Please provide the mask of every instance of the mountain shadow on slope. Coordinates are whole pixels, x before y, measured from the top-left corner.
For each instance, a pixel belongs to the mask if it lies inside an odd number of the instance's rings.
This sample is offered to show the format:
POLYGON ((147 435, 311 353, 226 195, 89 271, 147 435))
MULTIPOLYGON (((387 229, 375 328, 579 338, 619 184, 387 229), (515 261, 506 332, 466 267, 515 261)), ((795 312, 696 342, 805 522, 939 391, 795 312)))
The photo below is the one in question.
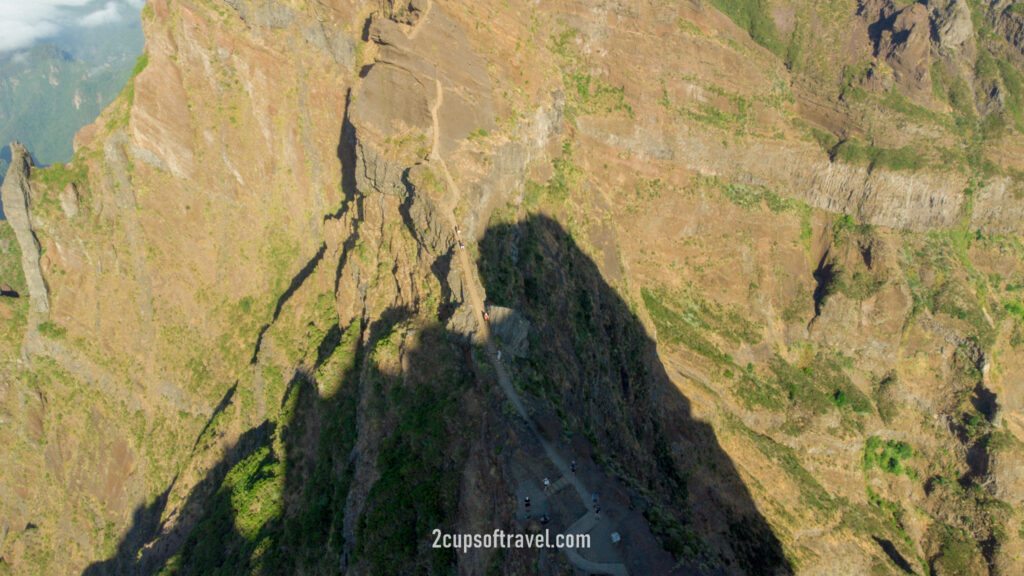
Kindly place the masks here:
MULTIPOLYGON (((393 307, 374 320, 327 328, 309 347, 307 362, 291 374, 276 413, 241 436, 178 506, 175 526, 160 526, 173 484, 150 505, 141 507, 113 557, 88 567, 84 574, 188 575, 193 574, 446 574, 485 567, 497 574, 536 570, 535 552, 489 551, 477 558, 431 548, 431 530, 463 534, 483 525, 512 532, 523 530, 512 497, 509 438, 528 433, 509 413, 481 349, 441 326, 434 311, 393 307)), ((491 227, 480 242, 480 273, 493 303, 517 308, 532 322, 530 355, 508 364, 537 420, 557 421, 554 443, 578 450, 582 470, 595 467, 628 496, 629 507, 641 511, 661 545, 677 558, 666 574, 788 574, 792 572, 777 538, 760 514, 709 426, 691 419, 688 402, 670 383, 643 326, 561 227, 550 219, 534 217, 517 225, 491 227)), ((196 443, 199 453, 218 443, 238 393, 231 389, 196 443)), ((623 561, 635 571, 647 566, 640 550, 622 549, 623 561)), ((530 450, 527 441, 513 451, 530 450)))
MULTIPOLYGON (((457 433, 472 424, 459 401, 471 393, 465 346, 436 323, 417 323, 407 308, 391 308, 367 327, 357 321, 345 329, 331 327, 313 349, 314 365, 294 371, 276 414, 260 425, 244 433, 181 504, 177 524, 164 531, 160 524, 170 487, 151 505, 139 508, 114 557, 87 567, 85 576, 144 574, 338 574, 351 565, 373 574, 407 573, 447 574, 456 561, 453 550, 431 550, 429 531, 437 527, 453 533, 459 506, 459 472, 465 462, 469 438, 457 433), (356 465, 357 419, 372 418, 386 433, 375 447, 377 479, 361 499, 361 512, 355 521, 346 522, 346 508, 352 504, 349 493, 356 465), (399 374, 382 367, 378 359, 394 352, 394 334, 414 330, 416 344, 402 353, 411 370, 399 374), (362 417, 356 414, 360 398, 364 401, 362 417)), ((214 445, 220 427, 214 415, 196 445, 214 445)))
POLYGON ((536 214, 519 223, 491 225, 480 242, 478 267, 491 304, 516 309, 531 322, 529 355, 511 362, 526 391, 532 393, 538 411, 557 414, 565 428, 588 439, 596 460, 610 476, 619 478, 631 493, 632 502, 643 511, 663 546, 677 558, 687 573, 792 574, 780 542, 757 509, 728 455, 721 448, 712 427, 691 417, 689 402, 672 384, 643 325, 620 295, 603 278, 598 268, 557 221, 536 214))

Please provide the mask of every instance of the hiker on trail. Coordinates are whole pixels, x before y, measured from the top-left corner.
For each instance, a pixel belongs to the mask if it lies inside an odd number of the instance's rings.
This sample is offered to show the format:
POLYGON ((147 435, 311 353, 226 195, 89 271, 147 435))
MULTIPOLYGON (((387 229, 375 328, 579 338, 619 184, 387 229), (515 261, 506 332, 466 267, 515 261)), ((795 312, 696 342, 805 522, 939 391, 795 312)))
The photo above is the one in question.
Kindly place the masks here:
POLYGON ((498 350, 497 353, 497 360, 500 361, 501 359, 501 350, 498 350))
POLYGON ((576 461, 572 460, 570 464, 571 472, 575 475, 577 467, 576 461))
POLYGON ((526 513, 526 518, 529 519, 530 517, 530 498, 531 497, 527 496, 524 499, 524 505, 526 513))
POLYGON ((593 503, 596 506, 598 502, 598 494, 595 492, 592 497, 593 503))
POLYGON ((550 478, 545 477, 543 481, 544 489, 545 494, 547 492, 549 488, 551 483, 549 479, 550 478))
POLYGON ((545 511, 540 518, 540 522, 542 525, 547 523, 550 522, 550 518, 546 512, 545 511))
POLYGON ((600 511, 601 509, 599 505, 595 505, 595 517, 598 521, 600 518, 600 511))
POLYGON ((484 321, 489 323, 489 315, 485 310, 483 313, 483 317, 484 321))

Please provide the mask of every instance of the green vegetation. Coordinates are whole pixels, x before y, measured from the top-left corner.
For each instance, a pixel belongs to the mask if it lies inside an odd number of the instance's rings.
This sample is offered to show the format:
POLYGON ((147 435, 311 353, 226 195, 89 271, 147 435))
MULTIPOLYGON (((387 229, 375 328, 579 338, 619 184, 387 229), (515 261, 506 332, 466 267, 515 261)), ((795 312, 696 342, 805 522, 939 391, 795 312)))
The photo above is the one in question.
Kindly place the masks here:
POLYGON ((740 376, 733 388, 735 394, 747 408, 751 409, 760 406, 772 411, 780 411, 786 406, 786 394, 779 385, 778 381, 770 378, 762 378, 755 373, 752 364, 748 364, 746 369, 740 376))
POLYGON ((720 128, 725 129, 741 126, 745 124, 749 116, 746 100, 738 99, 733 103, 736 103, 736 112, 731 112, 725 111, 713 105, 702 103, 698 104, 697 110, 693 110, 685 108, 679 108, 678 113, 687 116, 696 121, 720 128))
POLYGON ((633 110, 626 98, 623 87, 610 85, 603 77, 593 75, 587 59, 575 48, 575 41, 578 30, 567 28, 557 35, 552 35, 550 39, 550 50, 559 57, 563 82, 567 92, 565 115, 571 122, 579 115, 623 113, 629 117, 633 118, 633 110))
POLYGON ((827 516, 837 509, 839 503, 829 492, 822 487, 814 477, 802 464, 795 451, 790 447, 779 443, 767 436, 756 432, 750 429, 734 416, 729 413, 726 417, 728 429, 738 432, 750 440, 759 451, 772 462, 779 466, 799 487, 802 503, 823 516, 827 516))
POLYGON ((454 551, 429 548, 431 529, 451 527, 458 510, 458 482, 453 482, 466 456, 459 446, 465 442, 454 440, 459 414, 458 403, 470 380, 457 363, 459 356, 446 341, 443 330, 430 329, 419 334, 419 347, 412 352, 410 361, 418 370, 407 375, 411 381, 406 385, 382 374, 377 376, 386 399, 385 419, 394 423, 391 435, 381 446, 377 464, 379 477, 367 497, 366 508, 358 524, 356 554, 368 563, 371 573, 379 574, 417 571, 439 574, 446 573, 455 561, 454 551))
POLYGON ((882 104, 892 110, 902 115, 904 119, 923 124, 935 124, 949 128, 954 125, 944 116, 917 104, 913 103, 905 97, 894 87, 887 92, 882 104))
POLYGON ((855 103, 863 102, 867 97, 867 92, 860 86, 871 70, 871 63, 866 60, 862 60, 854 65, 844 66, 840 83, 839 95, 842 100, 855 103))
POLYGON ((863 301, 877 294, 887 283, 888 277, 885 271, 871 268, 874 232, 871 226, 859 224, 849 215, 842 215, 837 217, 832 228, 833 236, 833 245, 838 248, 846 246, 856 247, 860 254, 860 258, 854 258, 842 267, 835 258, 823 263, 814 274, 819 286, 815 293, 816 304, 820 308, 828 298, 834 294, 839 293, 852 300, 863 301))
POLYGON ((823 414, 833 407, 837 407, 845 413, 862 414, 870 412, 872 408, 871 400, 855 386, 843 372, 843 361, 840 357, 818 352, 808 364, 802 367, 794 366, 778 355, 770 362, 769 367, 775 378, 777 387, 785 391, 792 405, 813 414, 823 414))
POLYGON ((51 339, 58 339, 63 338, 66 334, 66 328, 48 320, 38 325, 39 332, 44 336, 51 339))
POLYGON ((661 197, 667 186, 660 178, 650 179, 639 177, 636 182, 634 188, 637 200, 655 200, 661 197))
POLYGON ((693 290, 689 290, 672 293, 664 289, 647 290, 644 301, 661 302, 666 303, 668 307, 679 310, 682 318, 696 328, 713 332, 729 342, 736 344, 745 343, 753 345, 759 344, 762 339, 762 330, 761 326, 744 318, 736 309, 728 308, 712 301, 707 300, 693 290))
POLYGON ((582 180, 583 175, 573 162, 573 150, 571 141, 565 140, 562 146, 562 155, 553 160, 554 173, 547 183, 548 193, 554 198, 560 200, 566 199, 570 191, 576 188, 582 180))
POLYGON ((1000 73, 996 60, 991 53, 988 48, 982 47, 978 52, 975 64, 975 74, 978 80, 985 81, 990 81, 999 77, 1000 73))
MULTIPOLYGON (((428 137, 425 133, 414 130, 412 130, 399 137, 388 136, 384 141, 385 148, 389 153, 406 161, 413 162, 426 158, 429 154, 430 150, 430 145, 428 137), (411 155, 413 159, 407 158, 411 155)), ((476 139, 480 137, 476 131, 470 134, 470 140, 476 139)), ((479 130, 485 134, 486 130, 479 130)))
POLYGON ((830 132, 813 127, 808 127, 812 138, 825 151, 831 154, 831 151, 838 145, 839 140, 835 135, 830 132))
MULTIPOLYGON (((738 135, 743 134, 751 117, 752 105, 747 98, 740 95, 728 92, 716 85, 707 85, 700 87, 710 95, 717 97, 717 103, 698 103, 696 109, 674 105, 662 81, 662 96, 658 101, 661 106, 673 114, 724 130, 733 131, 738 135)), ((697 78, 691 78, 691 82, 696 82, 697 78)))
POLYGON ((721 188, 723 195, 732 203, 747 209, 760 209, 763 204, 776 214, 796 205, 796 201, 782 198, 775 193, 767 189, 739 184, 728 184, 721 188))
POLYGON ((913 146, 907 146, 900 148, 883 148, 863 144, 854 137, 840 142, 831 151, 832 160, 852 164, 867 165, 870 170, 881 168, 891 170, 918 170, 924 167, 927 163, 925 156, 913 146))
POLYGON ((863 301, 877 294, 881 287, 885 285, 886 279, 870 272, 865 270, 857 270, 850 274, 844 274, 840 275, 836 287, 837 291, 847 297, 854 300, 863 301))
POLYGON ((933 314, 944 314, 964 321, 969 327, 968 335, 973 337, 984 347, 990 346, 996 337, 996 329, 984 310, 994 308, 1003 308, 998 301, 990 303, 988 293, 994 289, 988 286, 988 278, 976 270, 968 254, 970 247, 982 238, 962 227, 943 232, 930 232, 919 241, 904 247, 904 256, 907 263, 904 269, 914 302, 915 311, 928 310, 933 314))
POLYGON ((645 287, 641 291, 645 306, 656 326, 660 340, 669 344, 683 344, 698 354, 720 364, 732 365, 732 358, 720 350, 716 345, 705 338, 702 333, 706 328, 706 324, 702 326, 700 319, 692 316, 687 317, 664 304, 657 294, 645 287))
POLYGON ((946 526, 938 528, 943 532, 940 537, 941 547, 937 558, 932 561, 933 566, 942 574, 967 574, 976 573, 977 569, 983 567, 977 562, 982 558, 974 537, 963 530, 946 526))
POLYGON ((190 533, 179 561, 181 565, 199 568, 195 573, 214 573, 205 571, 224 567, 217 574, 240 574, 255 573, 265 569, 266 560, 264 556, 270 547, 272 537, 265 528, 279 518, 283 511, 284 466, 268 446, 262 446, 233 467, 225 476, 202 520, 190 533))
POLYGON ((899 413, 899 406, 895 397, 896 390, 898 389, 898 381, 895 374, 889 374, 880 380, 874 390, 874 397, 876 405, 880 418, 887 424, 894 422, 899 413))
POLYGON ((143 52, 138 58, 133 68, 125 89, 126 98, 129 109, 134 102, 134 80, 147 66, 149 62, 148 53, 143 52))
POLYGON ((777 55, 782 56, 787 53, 787 46, 780 40, 779 33, 769 11, 771 5, 761 0, 712 0, 712 4, 730 18, 741 28, 747 31, 753 40, 777 55))
POLYGON ((652 532, 658 537, 665 549, 678 559, 697 557, 703 551, 705 546, 699 535, 690 527, 680 521, 660 506, 653 505, 644 510, 644 516, 650 523, 652 532))
MULTIPOLYGON (((802 201, 785 198, 764 187, 733 183, 727 183, 716 177, 707 177, 699 176, 696 181, 698 186, 716 190, 729 202, 742 208, 753 211, 765 208, 776 214, 792 211, 802 214, 810 209, 802 201)), ((809 222, 807 234, 810 235, 809 222)))
MULTIPOLYGON (((869 485, 866 489, 869 505, 851 509, 843 516, 843 524, 849 526, 862 535, 876 537, 888 531, 899 537, 895 541, 902 543, 902 555, 915 557, 920 563, 924 564, 921 558, 916 555, 914 542, 907 533, 904 524, 904 509, 898 502, 887 500, 873 490, 869 485)), ((892 573, 886 569, 885 574, 892 573)))
POLYGON ((939 71, 939 82, 941 86, 945 88, 945 96, 943 99, 948 102, 955 112, 962 120, 977 120, 977 115, 972 96, 969 88, 965 80, 960 76, 955 76, 951 79, 945 72, 941 66, 932 69, 939 71))
POLYGON ((942 102, 948 102, 948 95, 944 79, 945 77, 941 62, 935 61, 931 63, 930 72, 930 77, 932 93, 932 97, 936 100, 942 102))
POLYGON ((5 284, 20 296, 15 298, 0 295, 0 315, 7 309, 11 311, 11 319, 6 321, 5 329, 0 332, 0 354, 16 354, 24 333, 24 327, 27 322, 29 302, 22 266, 20 249, 13 230, 6 220, 0 220, 0 282, 5 284))
MULTIPOLYGON (((237 463, 229 454, 223 466, 215 468, 209 480, 216 489, 195 528, 190 532, 180 554, 170 561, 160 574, 213 574, 230 575, 260 573, 329 572, 340 560, 344 544, 341 527, 352 473, 350 457, 356 438, 355 402, 358 372, 358 322, 342 332, 336 325, 325 334, 314 334, 321 344, 312 349, 318 382, 296 373, 288 383, 278 413, 264 424, 245 433, 230 452, 237 453, 237 463)), ((214 449, 232 427, 233 409, 215 412, 194 447, 201 452, 214 449)), ((280 379, 279 371, 267 365, 263 370, 267 387, 273 387, 271 380, 280 379)), ((310 310, 316 316, 318 304, 310 310)))
MULTIPOLYGON (((1005 106, 1018 131, 1024 132, 1024 76, 1018 69, 1005 59, 1001 58, 995 61, 1006 91, 1005 106)), ((1020 7, 1024 5, 1015 3, 1014 7, 1020 7)))
POLYGON ((569 197, 571 192, 578 189, 584 178, 583 172, 574 164, 572 140, 564 140, 562 146, 562 155, 552 160, 553 173, 545 185, 541 185, 531 181, 527 181, 523 204, 529 209, 536 208, 543 199, 554 202, 565 202, 569 197))
POLYGON ((46 187, 53 193, 59 193, 70 184, 82 185, 88 181, 88 165, 80 159, 72 164, 68 165, 58 162, 45 169, 31 171, 32 181, 46 187))
POLYGON ((681 32, 695 36, 699 36, 702 35, 701 29, 694 23, 688 20, 681 18, 677 18, 676 24, 678 28, 681 32))
POLYGON ((908 459, 913 458, 915 454, 910 445, 904 442, 891 440, 884 440, 876 436, 872 436, 867 439, 864 447, 863 466, 866 471, 876 467, 889 474, 904 474, 912 478, 917 478, 917 472, 904 463, 908 459))

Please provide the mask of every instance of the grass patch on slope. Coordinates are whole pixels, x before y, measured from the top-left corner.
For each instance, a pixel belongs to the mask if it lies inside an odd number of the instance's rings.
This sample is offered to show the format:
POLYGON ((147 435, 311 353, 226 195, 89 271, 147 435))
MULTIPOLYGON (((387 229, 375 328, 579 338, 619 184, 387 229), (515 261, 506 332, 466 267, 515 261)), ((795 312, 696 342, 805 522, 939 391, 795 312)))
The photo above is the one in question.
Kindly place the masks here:
POLYGON ((892 440, 884 440, 876 436, 870 436, 865 443, 862 465, 865 470, 877 468, 889 474, 906 475, 913 479, 917 479, 917 472, 912 468, 906 465, 905 461, 913 457, 916 453, 911 446, 905 442, 892 440))
POLYGON ((594 74, 587 60, 575 46, 578 30, 567 28, 558 34, 551 36, 549 48, 558 58, 566 93, 565 115, 571 122, 579 115, 622 113, 631 118, 635 115, 626 97, 624 87, 611 85, 604 77, 594 74))
POLYGON ((773 53, 779 56, 785 56, 788 48, 780 38, 779 32, 769 11, 770 5, 761 0, 712 0, 712 4, 727 16, 742 29, 746 30, 753 40, 773 53))
POLYGON ((657 329, 659 338, 669 344, 682 344, 696 353, 709 359, 719 364, 732 365, 734 360, 729 355, 721 351, 717 345, 707 339, 702 333, 706 330, 696 318, 686 316, 666 305, 663 301, 664 296, 644 287, 641 291, 644 303, 657 329))

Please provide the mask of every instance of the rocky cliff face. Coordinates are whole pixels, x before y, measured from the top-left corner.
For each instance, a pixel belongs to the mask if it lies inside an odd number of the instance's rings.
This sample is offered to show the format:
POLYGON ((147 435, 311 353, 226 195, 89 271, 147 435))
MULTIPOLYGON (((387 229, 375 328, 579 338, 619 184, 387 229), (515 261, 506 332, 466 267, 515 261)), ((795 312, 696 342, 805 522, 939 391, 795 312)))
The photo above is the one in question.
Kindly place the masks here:
POLYGON ((1020 572, 1020 459, 1024 252, 1021 246, 1019 68, 1003 5, 784 2, 603 4, 235 1, 152 1, 143 12, 148 48, 125 92, 77 141, 71 165, 31 171, 21 150, 3 190, 23 207, 0 240, 0 271, 30 298, 0 298, 0 314, 18 333, 0 338, 0 529, 0 569, 18 573, 156 574, 253 573, 906 573, 1020 572), (589 550, 435 550, 434 528, 452 533, 587 531, 597 544, 589 550))
POLYGON ((40 269, 40 246, 33 229, 31 218, 32 193, 29 181, 32 168, 32 160, 24 146, 13 142, 10 146, 12 157, 2 187, 2 203, 6 208, 5 213, 8 224, 14 232, 20 249, 22 260, 21 264, 32 307, 38 322, 44 321, 49 310, 49 301, 47 288, 40 269))

